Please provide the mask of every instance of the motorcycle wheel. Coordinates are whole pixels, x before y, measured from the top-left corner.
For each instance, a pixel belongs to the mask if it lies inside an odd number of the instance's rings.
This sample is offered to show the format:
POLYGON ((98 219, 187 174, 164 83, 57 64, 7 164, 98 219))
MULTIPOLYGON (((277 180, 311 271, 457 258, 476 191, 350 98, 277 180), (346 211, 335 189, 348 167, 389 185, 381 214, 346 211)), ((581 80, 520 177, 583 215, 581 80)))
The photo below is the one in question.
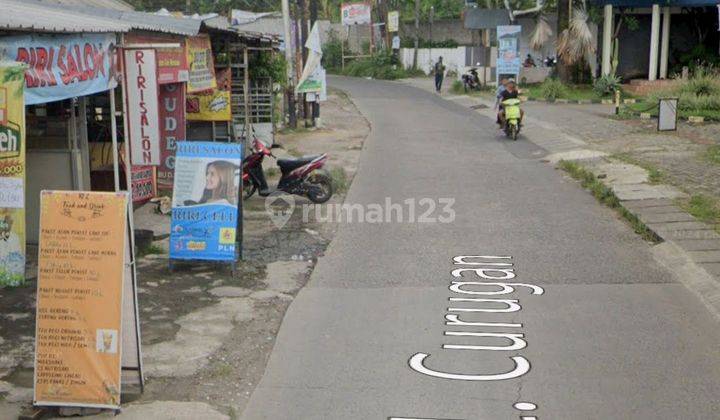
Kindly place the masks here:
POLYGON ((332 180, 328 173, 319 171, 314 171, 305 181, 312 187, 307 191, 307 196, 313 203, 320 204, 327 202, 332 197, 333 191, 333 185, 332 180))
POLYGON ((255 184, 251 182, 247 184, 249 185, 244 185, 243 188, 243 201, 248 199, 253 196, 257 189, 258 188, 254 185, 255 184))
POLYGON ((511 128, 511 132, 513 141, 515 141, 517 140, 518 132, 518 126, 516 125, 512 125, 511 128))

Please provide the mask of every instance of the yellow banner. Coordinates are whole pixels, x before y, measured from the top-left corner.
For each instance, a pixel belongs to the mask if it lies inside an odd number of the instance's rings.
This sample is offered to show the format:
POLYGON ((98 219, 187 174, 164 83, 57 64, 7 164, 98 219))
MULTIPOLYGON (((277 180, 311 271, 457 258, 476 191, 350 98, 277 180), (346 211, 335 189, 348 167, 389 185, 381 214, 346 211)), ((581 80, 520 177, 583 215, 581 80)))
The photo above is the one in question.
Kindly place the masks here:
POLYGON ((7 286, 15 286, 23 283, 25 278, 25 196, 24 192, 25 180, 25 140, 24 75, 24 66, 0 67, 0 288, 7 286))
POLYGON ((228 121, 232 120, 231 105, 231 78, 230 69, 224 69, 218 71, 216 75, 217 83, 217 87, 211 90, 193 94, 186 94, 186 119, 192 121, 228 121))
POLYGON ((126 193, 59 191, 42 191, 41 196, 36 327, 35 390, 34 403, 38 405, 64 405, 111 408, 119 408, 121 384, 121 313, 126 240, 128 198, 126 193))
POLYGON ((187 83, 187 92, 191 93, 217 88, 217 82, 215 76, 213 57, 210 39, 206 33, 200 35, 186 38, 186 53, 189 73, 189 77, 187 83))

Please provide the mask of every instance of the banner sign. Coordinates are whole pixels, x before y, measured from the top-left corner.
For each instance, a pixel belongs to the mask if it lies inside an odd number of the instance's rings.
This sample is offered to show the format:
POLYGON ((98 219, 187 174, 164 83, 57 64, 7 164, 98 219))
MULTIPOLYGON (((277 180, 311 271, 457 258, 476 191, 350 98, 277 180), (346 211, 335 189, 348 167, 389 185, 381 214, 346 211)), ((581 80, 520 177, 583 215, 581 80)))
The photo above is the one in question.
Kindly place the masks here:
POLYGON ((518 25, 502 25, 497 27, 498 49, 497 67, 496 72, 498 79, 503 75, 514 75, 516 79, 520 71, 520 59, 518 50, 519 46, 519 40, 522 28, 518 25))
POLYGON ((189 79, 187 85, 187 93, 193 93, 217 88, 217 83, 215 77, 214 66, 211 45, 209 36, 205 35, 190 37, 186 37, 186 48, 187 60, 189 71, 189 79))
POLYGON ((242 143, 223 143, 184 141, 177 143, 170 237, 170 258, 230 261, 235 261, 235 249, 242 150, 242 143))
POLYGON ((80 406, 117 409, 120 405, 121 377, 121 314, 127 233, 127 193, 84 192, 72 191, 41 191, 37 293, 35 370, 34 381, 34 404, 46 406, 80 406))
POLYGON ((360 2, 362 3, 352 3, 342 4, 341 9, 341 16, 342 24, 344 25, 371 24, 371 16, 372 6, 368 3, 360 2))
POLYGON ((153 166, 137 166, 133 165, 131 171, 132 199, 133 203, 145 202, 156 196, 156 189, 154 171, 153 166))
POLYGON ((230 103, 231 99, 230 84, 230 69, 222 69, 217 74, 217 83, 218 87, 214 89, 187 95, 186 118, 191 121, 228 121, 232 120, 231 107, 230 103))
POLYGON ((158 68, 157 80, 158 84, 178 83, 188 81, 188 71, 187 58, 184 46, 184 38, 161 34, 138 34, 131 32, 125 35, 124 40, 125 44, 151 44, 155 45, 170 44, 180 44, 177 48, 155 48, 157 59, 157 70, 158 68))
POLYGON ((132 165, 160 165, 160 140, 159 125, 157 71, 155 50, 151 49, 124 50, 124 63, 126 91, 126 113, 128 120, 131 159, 132 165))
POLYGON ((317 21, 313 26, 305 44, 308 51, 306 63, 296 89, 296 93, 318 93, 322 91, 322 86, 324 82, 321 70, 322 48, 317 21))
POLYGON ((157 185, 159 190, 172 190, 173 186, 176 142, 186 138, 185 103, 185 83, 179 83, 177 84, 167 84, 159 86, 161 150, 161 162, 157 170, 157 185))
POLYGON ((117 85, 115 77, 116 62, 114 49, 115 34, 51 35, 35 35, 29 36, 16 36, 0 37, 0 61, 15 61, 27 64, 25 75, 25 104, 30 105, 57 101, 74 97, 83 96, 111 89, 117 85))
POLYGON ((388 12, 388 32, 398 32, 399 30, 399 11, 392 11, 388 12))
POLYGON ((25 67, 20 65, 0 67, 0 289, 4 286, 16 286, 24 283, 25 277, 25 196, 24 192, 25 178, 25 109, 23 101, 23 92, 25 67))

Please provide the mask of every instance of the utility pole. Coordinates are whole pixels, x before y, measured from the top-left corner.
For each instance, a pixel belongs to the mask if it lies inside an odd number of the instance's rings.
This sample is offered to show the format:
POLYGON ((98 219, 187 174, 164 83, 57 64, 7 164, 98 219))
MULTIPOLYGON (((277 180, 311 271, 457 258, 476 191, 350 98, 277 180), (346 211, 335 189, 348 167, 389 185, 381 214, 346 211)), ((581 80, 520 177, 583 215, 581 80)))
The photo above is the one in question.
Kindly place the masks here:
POLYGON ((413 65, 413 69, 417 70, 418 59, 419 37, 419 24, 420 4, 420 0, 415 0, 415 37, 414 44, 413 65))
MULTIPOLYGON (((300 26, 301 42, 299 46, 302 59, 300 68, 301 72, 304 68, 307 61, 307 51, 305 47, 308 35, 307 20, 307 5, 305 0, 298 0, 297 3, 300 26)), ((307 120, 309 113, 309 108, 306 99, 306 94, 301 94, 301 104, 303 111, 303 118, 307 120)))
POLYGON ((294 90, 295 83, 294 80, 294 72, 293 67, 294 61, 292 49, 292 43, 290 25, 290 17, 289 0, 281 0, 282 7, 284 30, 285 53, 287 76, 287 86, 285 94, 288 105, 289 126, 296 129, 297 125, 296 108, 294 90))
MULTIPOLYGON (((564 30, 568 29, 571 15, 572 0, 557 0, 557 33, 559 37, 562 34, 564 30)), ((558 77, 564 82, 569 82, 571 78, 571 66, 567 65, 560 57, 557 57, 557 67, 558 77)))
MULTIPOLYGON (((311 116, 313 124, 311 125, 315 126, 316 118, 319 118, 320 114, 320 103, 319 101, 320 97, 320 93, 315 94, 315 100, 312 104, 312 109, 311 116)), ((315 25, 318 15, 318 0, 310 0, 310 24, 311 28, 315 25)))

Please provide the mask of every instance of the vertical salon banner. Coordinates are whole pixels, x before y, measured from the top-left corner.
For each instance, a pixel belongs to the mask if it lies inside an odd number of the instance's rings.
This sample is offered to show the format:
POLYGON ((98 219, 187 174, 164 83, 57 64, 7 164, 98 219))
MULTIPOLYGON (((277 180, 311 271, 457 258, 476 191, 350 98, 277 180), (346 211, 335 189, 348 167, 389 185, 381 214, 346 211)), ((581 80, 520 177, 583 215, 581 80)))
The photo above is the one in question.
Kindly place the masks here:
POLYGON ((235 245, 238 210, 238 200, 241 166, 242 144, 185 141, 177 143, 170 237, 170 258, 227 261, 235 261, 235 245))
POLYGON ((17 66, 0 67, 0 289, 4 286, 16 286, 24 282, 25 276, 25 197, 24 193, 25 177, 25 115, 23 91, 25 66, 17 66))
POLYGON ((27 105, 51 102, 105 91, 118 85, 115 77, 116 71, 115 34, 104 34, 42 35, 27 35, 0 37, 0 61, 21 62, 27 65, 25 76, 25 101, 27 105))
POLYGON ((518 25, 502 25, 497 27, 498 51, 496 74, 499 82, 501 76, 512 76, 517 79, 520 71, 519 43, 522 27, 518 25))
POLYGON ((187 93, 193 93, 217 88, 217 83, 214 70, 214 64, 210 39, 208 35, 203 34, 198 36, 190 37, 186 37, 186 50, 189 75, 187 86, 187 93))
POLYGON ((160 122, 161 144, 161 163, 157 171, 157 184, 159 190, 172 191, 173 185, 176 144, 179 141, 185 140, 186 136, 185 105, 185 84, 183 83, 160 85, 159 90, 160 122))
POLYGON ((131 161, 133 165, 151 165, 156 166, 160 164, 160 142, 158 100, 157 68, 156 55, 154 49, 126 49, 124 53, 124 62, 126 93, 126 115, 128 115, 128 124, 131 161))
POLYGON ((143 34, 131 32, 126 34, 123 41, 127 44, 133 44, 142 49, 145 43, 149 49, 151 44, 155 46, 157 61, 158 74, 157 78, 158 84, 177 83, 188 81, 188 73, 187 58, 184 46, 184 39, 178 36, 168 34, 156 33, 158 34, 143 33, 143 34), (168 46, 176 43, 177 46, 168 46))
POLYGON ((36 343, 34 385, 34 404, 45 406, 80 406, 119 409, 121 386, 121 322, 124 278, 126 257, 128 195, 124 192, 41 191, 36 320, 36 343))

